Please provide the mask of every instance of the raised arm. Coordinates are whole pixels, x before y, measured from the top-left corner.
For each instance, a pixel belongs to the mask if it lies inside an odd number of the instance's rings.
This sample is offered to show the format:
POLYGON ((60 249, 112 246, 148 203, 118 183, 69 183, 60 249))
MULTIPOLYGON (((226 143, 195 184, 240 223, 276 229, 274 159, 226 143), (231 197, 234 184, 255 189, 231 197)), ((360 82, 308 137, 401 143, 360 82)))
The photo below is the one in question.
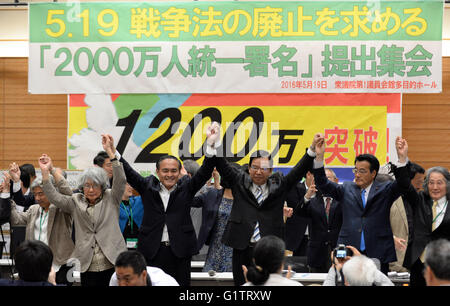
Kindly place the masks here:
POLYGON ((112 162, 113 172, 113 181, 111 189, 112 195, 119 206, 126 187, 126 178, 123 166, 117 159, 115 156, 115 150, 114 141, 112 136, 108 134, 104 134, 102 137, 102 144, 105 151, 109 157, 112 162))
POLYGON ((409 173, 409 167, 407 166, 408 158, 407 154, 408 152, 408 145, 406 140, 400 137, 396 137, 396 149, 398 157, 398 166, 394 170, 394 174, 396 178, 397 194, 395 195, 405 195, 409 203, 413 209, 415 208, 420 199, 418 194, 416 190, 411 184, 409 173))
POLYGON ((340 188, 338 184, 329 180, 326 176, 324 166, 325 141, 325 140, 322 134, 320 138, 317 142, 315 147, 316 157, 314 161, 313 172, 314 176, 315 184, 318 190, 325 194, 327 194, 337 200, 341 200, 342 194, 340 188))
POLYGON ((43 183, 43 190, 49 201, 51 203, 55 205, 63 211, 67 213, 72 213, 74 209, 74 204, 72 200, 72 196, 64 195, 58 192, 53 185, 50 179, 50 164, 48 155, 44 154, 38 160, 41 171, 43 183))
POLYGON ((206 151, 205 158, 201 167, 191 179, 189 182, 190 186, 191 192, 195 194, 211 177, 215 166, 217 162, 216 151, 218 144, 220 136, 220 125, 216 122, 212 122, 207 128, 207 133, 206 131, 207 139, 207 146, 206 151))
POLYGON ((316 145, 321 139, 322 135, 318 133, 314 135, 312 143, 302 158, 291 170, 284 178, 286 186, 288 190, 292 189, 302 178, 306 176, 306 173, 312 169, 314 157, 316 156, 315 149, 316 145))
MULTIPOLYGON (((138 193, 143 194, 147 185, 146 180, 141 174, 134 170, 124 158, 121 155, 119 161, 122 163, 124 172, 126 177, 126 182, 128 182, 138 193)), ((112 137, 109 133, 104 135, 111 140, 104 145, 109 145, 109 149, 115 156, 111 159, 118 158, 120 154, 116 151, 112 137)), ((103 144, 103 136, 102 138, 102 146, 103 144)), ((113 177, 115 175, 113 172, 113 177)), ((113 182, 114 184, 114 179, 113 182)))

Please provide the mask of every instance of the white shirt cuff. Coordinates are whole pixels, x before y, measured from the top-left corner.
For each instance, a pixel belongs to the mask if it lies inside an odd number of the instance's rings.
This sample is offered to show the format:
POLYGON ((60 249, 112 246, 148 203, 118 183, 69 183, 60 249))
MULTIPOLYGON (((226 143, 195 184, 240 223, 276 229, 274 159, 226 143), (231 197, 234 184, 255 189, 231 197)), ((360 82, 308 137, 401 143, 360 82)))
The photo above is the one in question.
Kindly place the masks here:
POLYGON ((5 199, 11 198, 10 197, 10 193, 9 192, 5 193, 7 192, 3 192, 0 194, 0 198, 5 199))
POLYGON ((310 147, 308 147, 307 152, 307 154, 311 157, 316 157, 316 153, 313 151, 312 151, 310 147))
POLYGON ((407 158, 406 161, 407 162, 401 163, 398 161, 394 163, 397 167, 398 168, 406 166, 409 160, 409 158, 407 158))
POLYGON ((13 191, 14 193, 18 192, 21 188, 21 183, 20 181, 18 182, 14 182, 13 185, 13 191))
POLYGON ((317 161, 315 158, 313 164, 313 169, 317 169, 323 167, 324 167, 324 162, 322 161, 317 161))

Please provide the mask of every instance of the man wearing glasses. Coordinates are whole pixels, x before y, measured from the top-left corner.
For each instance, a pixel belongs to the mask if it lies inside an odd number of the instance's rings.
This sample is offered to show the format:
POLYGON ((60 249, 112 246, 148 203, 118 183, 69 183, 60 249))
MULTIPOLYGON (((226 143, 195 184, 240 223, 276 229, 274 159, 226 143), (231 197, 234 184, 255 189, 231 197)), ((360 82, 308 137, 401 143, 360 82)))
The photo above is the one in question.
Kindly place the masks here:
POLYGON ((355 178, 353 182, 345 182, 339 185, 327 179, 324 169, 324 163, 325 141, 320 141, 316 147, 316 157, 313 171, 317 188, 322 192, 327 194, 339 201, 342 206, 343 222, 337 244, 343 244, 353 246, 369 257, 379 259, 381 263, 381 271, 387 275, 389 262, 396 262, 396 256, 392 232, 390 224, 390 209, 393 202, 402 194, 407 192, 409 185, 409 176, 406 164, 408 160, 407 155, 408 147, 405 140, 397 136, 396 147, 398 158, 398 163, 394 170, 396 181, 382 183, 375 181, 380 165, 376 157, 370 154, 362 154, 356 157, 353 171, 355 178))
POLYGON ((251 156, 249 161, 248 172, 235 169, 228 165, 225 158, 218 158, 216 167, 222 177, 229 182, 233 182, 231 189, 234 197, 232 210, 221 241, 226 245, 233 248, 232 264, 234 283, 239 286, 245 283, 242 266, 252 266, 253 247, 260 238, 269 235, 275 235, 284 240, 284 231, 283 208, 287 193, 312 167, 313 161, 315 155, 314 151, 316 143, 319 139, 319 134, 317 134, 307 152, 292 170, 285 176, 279 173, 272 173, 273 163, 269 152, 261 150, 254 152, 251 156))

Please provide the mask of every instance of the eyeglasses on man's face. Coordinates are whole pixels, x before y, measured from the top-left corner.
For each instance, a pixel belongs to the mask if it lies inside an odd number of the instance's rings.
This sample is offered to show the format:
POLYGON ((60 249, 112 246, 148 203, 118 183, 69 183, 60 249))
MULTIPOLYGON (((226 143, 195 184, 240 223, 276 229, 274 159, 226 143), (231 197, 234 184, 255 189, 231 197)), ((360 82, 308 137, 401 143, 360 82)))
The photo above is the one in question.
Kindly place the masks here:
POLYGON ((367 174, 369 171, 368 170, 363 168, 357 169, 358 168, 353 168, 352 171, 354 174, 360 173, 358 174, 367 174))
POLYGON ((249 167, 251 168, 250 169, 256 172, 259 171, 266 172, 270 170, 272 168, 264 167, 260 167, 253 165, 249 167))

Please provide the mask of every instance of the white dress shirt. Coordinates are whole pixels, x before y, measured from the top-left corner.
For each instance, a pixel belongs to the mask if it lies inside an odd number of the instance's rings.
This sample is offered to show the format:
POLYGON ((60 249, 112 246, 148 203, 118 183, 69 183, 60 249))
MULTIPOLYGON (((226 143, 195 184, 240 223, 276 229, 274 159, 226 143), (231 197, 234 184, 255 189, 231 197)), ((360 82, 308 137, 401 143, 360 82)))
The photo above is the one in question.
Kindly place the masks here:
MULTIPOLYGON (((163 202, 164 210, 165 211, 167 210, 168 202, 169 202, 170 194, 175 189, 177 185, 174 185, 169 191, 163 184, 159 184, 161 188, 159 193, 162 201, 163 202)), ((166 224, 164 224, 162 238, 161 237, 161 242, 171 241, 169 239, 168 229, 166 224)))

